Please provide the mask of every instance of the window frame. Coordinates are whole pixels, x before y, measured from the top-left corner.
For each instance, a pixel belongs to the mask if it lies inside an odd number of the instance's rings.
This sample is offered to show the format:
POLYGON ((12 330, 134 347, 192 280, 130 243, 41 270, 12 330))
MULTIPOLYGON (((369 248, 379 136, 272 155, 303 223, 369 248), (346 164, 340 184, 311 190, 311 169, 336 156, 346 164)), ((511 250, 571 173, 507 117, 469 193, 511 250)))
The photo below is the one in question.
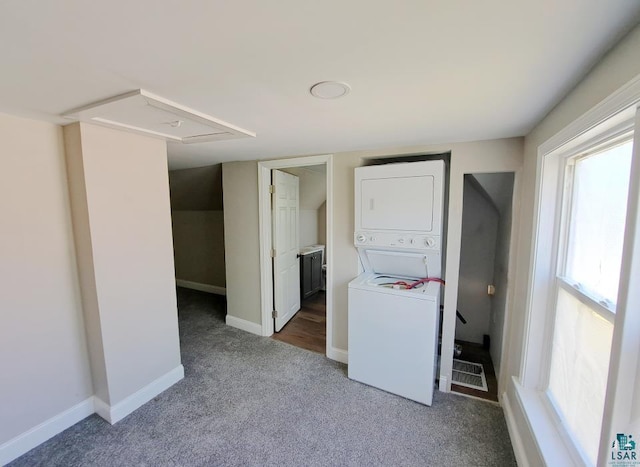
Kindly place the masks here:
MULTIPOLYGON (((556 263, 556 287, 561 288, 585 305, 590 308, 612 324, 614 324, 616 304, 605 298, 581 286, 580 282, 576 282, 567 274, 569 254, 571 228, 575 213, 574 195, 575 191, 575 165, 581 160, 628 142, 633 140, 633 132, 632 121, 628 121, 618 127, 612 129, 585 143, 586 148, 562 154, 564 168, 562 172, 562 182, 563 189, 560 194, 560 232, 557 239, 558 245, 556 263)), ((557 300, 557 289, 554 296, 557 300)))
MULTIPOLYGON (((553 397, 548 397, 548 381, 551 358, 550 340, 553 336, 555 317, 554 307, 559 287, 566 287, 569 293, 584 298, 583 291, 571 290, 571 283, 562 284, 558 278, 559 254, 564 254, 559 247, 560 235, 567 231, 561 228, 565 183, 565 158, 578 155, 587 149, 635 128, 630 185, 625 232, 622 270, 612 345, 598 462, 605 462, 611 442, 609 438, 629 422, 629 410, 625 410, 633 400, 633 390, 640 390, 640 386, 625 369, 640 363, 640 348, 636 323, 640 325, 640 305, 640 294, 632 290, 626 282, 640 275, 640 182, 633 179, 640 177, 640 74, 595 107, 580 117, 538 148, 535 206, 526 309, 523 349, 519 375, 513 378, 516 400, 522 408, 541 456, 549 465, 561 462, 587 466, 590 462, 573 441, 554 405, 553 397), (633 257, 624 257, 630 251, 633 257)), ((586 305, 602 305, 593 297, 585 297, 594 302, 586 305)), ((603 308, 602 315, 609 317, 610 310, 603 308)))
POLYGON ((603 133, 597 137, 588 141, 577 151, 570 151, 562 154, 564 169, 562 173, 563 192, 559 193, 561 197, 560 206, 560 233, 557 239, 558 245, 558 251, 556 273, 557 286, 562 288, 584 304, 590 307, 605 319, 614 324, 616 304, 608 299, 582 287, 580 283, 574 282, 567 272, 570 242, 571 225, 575 215, 574 195, 575 191, 575 166, 581 160, 610 149, 633 141, 633 120, 629 120, 603 133))
MULTIPOLYGON (((575 213, 574 194, 575 163, 581 159, 600 152, 633 138, 633 119, 629 118, 620 124, 599 132, 576 147, 564 146, 557 149, 549 156, 557 159, 558 163, 555 169, 557 173, 555 227, 553 236, 551 260, 553 267, 552 285, 549 289, 546 313, 549 321, 547 336, 548 342, 553 342, 555 331, 555 323, 559 290, 562 289, 605 319, 615 328, 615 309, 610 309, 613 304, 606 303, 594 294, 574 283, 566 275, 571 224, 575 213)), ((543 401, 559 434, 574 460, 589 466, 590 459, 574 437, 558 404, 549 387, 552 353, 552 344, 545 351, 541 383, 543 401)))

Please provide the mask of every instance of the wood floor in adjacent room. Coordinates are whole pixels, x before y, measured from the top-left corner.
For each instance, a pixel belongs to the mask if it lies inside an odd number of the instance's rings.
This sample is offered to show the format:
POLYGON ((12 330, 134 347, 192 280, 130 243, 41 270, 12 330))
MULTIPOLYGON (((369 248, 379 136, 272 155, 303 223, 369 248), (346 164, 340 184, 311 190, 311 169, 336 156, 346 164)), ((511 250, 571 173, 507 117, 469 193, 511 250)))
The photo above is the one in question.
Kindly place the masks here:
POLYGON ((298 312, 283 328, 280 332, 272 334, 274 339, 302 348, 323 354, 326 352, 326 299, 324 291, 320 291, 313 296, 301 302, 301 308, 298 312))
POLYGON ((497 402, 498 401, 497 392, 497 381, 493 364, 488 349, 484 349, 482 345, 468 342, 455 341, 462 344, 463 350, 461 356, 457 357, 459 360, 468 361, 474 363, 480 363, 483 365, 487 382, 488 391, 484 391, 477 389, 470 388, 452 383, 451 388, 452 392, 468 395, 497 402))

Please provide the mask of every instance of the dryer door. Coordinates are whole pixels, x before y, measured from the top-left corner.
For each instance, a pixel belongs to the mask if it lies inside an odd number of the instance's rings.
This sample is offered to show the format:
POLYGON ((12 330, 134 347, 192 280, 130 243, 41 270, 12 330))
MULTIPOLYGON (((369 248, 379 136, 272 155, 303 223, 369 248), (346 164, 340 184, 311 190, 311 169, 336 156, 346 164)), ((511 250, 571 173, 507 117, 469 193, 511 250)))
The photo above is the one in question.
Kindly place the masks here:
POLYGON ((440 160, 362 167, 355 168, 355 231, 380 231, 411 232, 424 235, 441 235, 442 225, 442 209, 444 190, 444 162, 440 160))
POLYGON ((431 233, 433 229, 434 178, 431 174, 421 176, 384 178, 362 180, 361 185, 362 206, 361 211, 361 229, 366 230, 387 230, 417 231, 431 233))

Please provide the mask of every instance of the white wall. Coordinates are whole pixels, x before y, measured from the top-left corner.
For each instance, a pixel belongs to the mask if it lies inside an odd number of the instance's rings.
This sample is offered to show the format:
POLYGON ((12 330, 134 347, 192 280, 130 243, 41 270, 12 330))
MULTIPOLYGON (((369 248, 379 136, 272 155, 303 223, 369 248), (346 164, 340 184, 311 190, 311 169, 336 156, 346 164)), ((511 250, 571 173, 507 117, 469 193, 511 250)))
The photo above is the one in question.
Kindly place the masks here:
POLYGON ((533 466, 542 461, 537 455, 534 441, 517 399, 511 377, 519 378, 523 369, 522 361, 525 323, 525 308, 529 279, 532 233, 535 227, 533 223, 536 179, 536 168, 537 150, 540 145, 640 73, 640 62, 637 58, 640 53, 640 25, 633 30, 594 67, 587 75, 525 138, 524 162, 522 192, 522 203, 520 207, 520 232, 517 250, 511 254, 517 255, 518 263, 515 290, 513 320, 507 324, 509 331, 509 352, 505 354, 507 362, 503 362, 503 374, 500 379, 509 383, 506 387, 510 405, 509 409, 513 414, 518 437, 533 466))
POLYGON ((491 344, 490 353, 496 374, 499 378, 502 361, 502 351, 504 343, 504 326, 506 319, 507 307, 509 303, 508 287, 511 286, 508 275, 510 256, 512 221, 512 212, 513 178, 508 174, 502 174, 502 178, 507 177, 511 182, 507 181, 502 185, 511 186, 511 190, 507 190, 508 194, 502 196, 503 201, 498 203, 500 214, 498 226, 494 272, 494 282, 496 289, 495 294, 492 298, 492 307, 490 327, 491 344))
MULTIPOLYGON (((522 149, 522 138, 507 139, 462 143, 453 143, 434 146, 426 146, 395 148, 377 151, 367 151, 339 154, 334 159, 334 199, 339 200, 334 206, 334 257, 336 262, 334 272, 334 337, 335 347, 347 350, 347 304, 348 282, 358 274, 357 254, 353 245, 354 215, 354 168, 362 164, 363 159, 386 156, 451 152, 450 207, 448 229, 449 241, 452 236, 458 236, 457 241, 447 246, 447 254, 453 251, 450 245, 454 245, 452 259, 455 264, 459 265, 459 239, 461 224, 463 181, 464 174, 479 172, 486 166, 488 171, 505 170, 513 170, 521 165, 522 149)), ((455 302, 451 322, 451 355, 453 351, 453 334, 455 330, 455 302)), ((447 275, 450 270, 457 272, 458 267, 451 269, 447 258, 447 275)), ((448 278, 445 290, 445 299, 450 288, 448 278)), ((458 294, 451 294, 455 301, 458 294)), ((451 280, 452 287, 458 283, 451 280)))
MULTIPOLYGON (((333 282, 327 286, 333 288, 333 323, 332 332, 334 347, 338 350, 347 350, 347 302, 348 282, 358 275, 358 258, 353 243, 354 217, 354 168, 363 164, 364 159, 401 155, 452 152, 452 163, 456 161, 455 172, 460 179, 457 212, 461 213, 462 193, 462 174, 470 172, 477 172, 484 158, 493 161, 493 168, 506 164, 507 171, 520 166, 522 153, 522 141, 519 137, 510 139, 428 146, 392 148, 376 151, 364 151, 336 154, 333 160, 334 220, 333 282)), ((257 161, 223 164, 227 282, 228 313, 236 313, 246 320, 256 324, 261 324, 259 270, 260 266, 259 251, 257 161), (246 293, 247 289, 252 290, 251 294, 246 293)))
MULTIPOLYGON (((327 234, 326 229, 327 221, 326 217, 327 213, 326 208, 326 201, 317 209, 317 225, 318 229, 317 238, 318 238, 317 243, 327 246, 327 234)), ((328 256, 325 251, 325 261, 328 256)))
POLYGON ((508 288, 510 284, 508 274, 508 270, 510 258, 510 246, 512 223, 512 205, 515 174, 507 172, 501 173, 477 173, 473 175, 476 180, 490 197, 497 208, 500 215, 497 234, 494 273, 495 295, 491 297, 491 313, 489 334, 491 338, 490 354, 497 375, 499 376, 504 335, 504 326, 508 302, 508 288))
POLYGON ((257 324, 261 324, 260 292, 259 229, 258 204, 258 175, 257 164, 254 160, 247 162, 232 162, 223 164, 224 222, 226 279, 227 318, 231 317, 257 324))
POLYGON ((299 236, 299 247, 318 244, 319 243, 318 236, 318 210, 306 209, 300 209, 299 212, 300 225, 299 236))
POLYGON ((485 195, 478 191, 474 184, 465 179, 464 188, 464 197, 458 297, 457 309, 466 319, 466 325, 457 319, 455 335, 458 340, 482 344, 484 334, 489 335, 492 303, 491 297, 487 293, 487 286, 493 283, 497 234, 499 218, 499 214, 492 202, 486 199, 485 195))
MULTIPOLYGON (((0 389, 0 445, 84 401, 93 394, 83 322, 67 188, 62 131, 60 127, 50 124, 0 115, 0 152, 2 156, 2 169, 0 173, 0 278, 0 309, 2 313, 0 328, 0 367, 3 373, 0 389)), ((0 451, 0 464, 7 458, 0 451)))
POLYGON ((85 317, 89 336, 91 361, 96 395, 111 411, 110 421, 120 418, 112 412, 129 413, 124 409, 118 411, 118 405, 134 394, 168 375, 178 376, 181 371, 173 263, 166 148, 164 141, 82 123, 64 127, 74 228, 76 233, 85 317))

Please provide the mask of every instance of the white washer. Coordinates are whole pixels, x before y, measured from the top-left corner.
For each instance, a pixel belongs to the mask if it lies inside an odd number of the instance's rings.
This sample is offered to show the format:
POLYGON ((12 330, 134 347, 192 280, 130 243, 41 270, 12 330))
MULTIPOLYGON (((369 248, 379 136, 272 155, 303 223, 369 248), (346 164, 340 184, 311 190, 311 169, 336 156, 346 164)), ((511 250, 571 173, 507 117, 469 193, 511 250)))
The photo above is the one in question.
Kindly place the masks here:
MULTIPOLYGON (((349 335, 348 374, 350 378, 427 405, 432 403, 437 364, 437 338, 439 326, 440 282, 429 282, 412 289, 393 288, 393 284, 399 282, 412 283, 422 277, 409 277, 369 272, 359 276, 349 283, 348 307, 349 311, 349 335)), ((424 267, 424 255, 415 254, 413 260, 424 267)), ((370 255, 378 252, 368 251, 370 255)))
POLYGON ((432 405, 436 373, 441 283, 427 282, 414 288, 405 288, 400 282, 412 284, 419 280, 439 278, 441 271, 441 252, 444 164, 442 160, 357 168, 355 189, 356 211, 354 241, 365 272, 349 283, 348 310, 348 337, 349 341, 348 374, 350 378, 427 405, 432 405))

